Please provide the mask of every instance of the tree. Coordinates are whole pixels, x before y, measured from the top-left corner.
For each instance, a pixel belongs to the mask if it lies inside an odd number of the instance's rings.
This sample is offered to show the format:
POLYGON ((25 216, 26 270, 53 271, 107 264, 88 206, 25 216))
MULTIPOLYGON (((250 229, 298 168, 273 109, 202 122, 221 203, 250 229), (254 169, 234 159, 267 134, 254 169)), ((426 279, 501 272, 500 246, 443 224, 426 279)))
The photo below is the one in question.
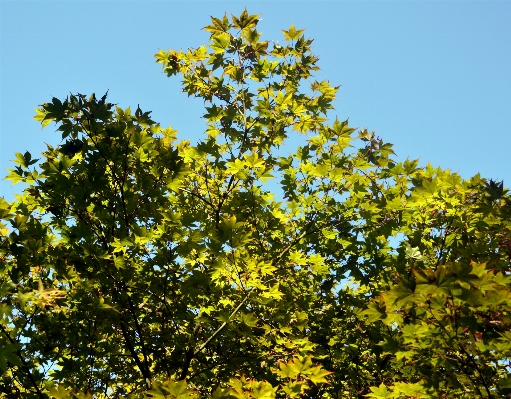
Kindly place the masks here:
POLYGON ((209 45, 185 51, 159 51, 155 58, 168 76, 181 75, 184 92, 205 100, 206 133, 201 142, 177 141, 175 129, 161 127, 143 110, 122 109, 102 98, 77 94, 42 104, 35 117, 44 126, 54 122, 64 141, 56 147, 48 145, 41 162, 28 153, 16 155, 16 165, 7 178, 26 187, 12 203, 0 198, 0 262, 1 302, 0 345, 1 392, 4 397, 187 397, 201 396, 249 398, 275 397, 382 398, 445 398, 503 397, 511 392, 511 321, 510 317, 511 197, 502 184, 476 176, 466 181, 454 173, 410 160, 399 162, 393 158, 392 146, 368 131, 350 128, 347 121, 327 121, 337 88, 312 78, 318 59, 310 50, 311 41, 293 26, 283 31, 286 45, 260 40, 257 16, 244 12, 238 17, 211 18, 209 45), (278 150, 291 135, 302 134, 308 140, 289 156, 278 156, 278 150))

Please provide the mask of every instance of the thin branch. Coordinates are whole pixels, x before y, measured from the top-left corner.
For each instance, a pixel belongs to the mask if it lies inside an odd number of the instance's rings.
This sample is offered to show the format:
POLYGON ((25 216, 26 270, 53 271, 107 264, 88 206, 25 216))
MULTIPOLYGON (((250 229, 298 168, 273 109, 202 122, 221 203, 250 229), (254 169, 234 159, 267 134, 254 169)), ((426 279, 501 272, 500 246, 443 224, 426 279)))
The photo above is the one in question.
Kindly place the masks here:
POLYGON ((194 351, 193 356, 195 356, 201 352, 215 337, 219 334, 232 319, 249 298, 251 291, 245 296, 245 297, 242 301, 230 315, 228 321, 224 322, 211 336, 208 340, 203 343, 199 348, 194 351))
MULTIPOLYGON (((23 356, 21 352, 22 351, 18 349, 17 348, 16 353, 18 357, 21 361, 28 377, 35 389, 39 397, 43 398, 47 398, 46 397, 40 389, 34 377, 31 372, 31 370, 28 364, 23 356)), ((17 345, 17 343, 10 335, 0 323, 0 328, 4 334, 11 344, 16 345, 17 345)))
POLYGON ((141 370, 145 378, 149 389, 150 385, 149 381, 151 380, 150 369, 148 363, 148 357, 144 339, 143 336, 141 327, 138 321, 138 318, 132 301, 130 295, 129 297, 127 286, 126 288, 126 294, 131 314, 133 318, 138 336, 139 336, 140 344, 142 349, 142 353, 144 358, 144 370, 141 370))

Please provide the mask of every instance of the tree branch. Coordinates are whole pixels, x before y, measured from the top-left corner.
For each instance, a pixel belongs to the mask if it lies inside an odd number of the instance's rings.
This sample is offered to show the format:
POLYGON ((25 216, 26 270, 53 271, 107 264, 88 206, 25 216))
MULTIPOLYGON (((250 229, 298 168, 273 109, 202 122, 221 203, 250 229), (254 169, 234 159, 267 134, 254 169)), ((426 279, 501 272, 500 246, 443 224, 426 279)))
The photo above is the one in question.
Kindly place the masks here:
MULTIPOLYGON (((28 364, 23 356, 21 352, 22 351, 18 349, 17 348, 16 353, 26 371, 26 374, 34 387, 37 393, 40 398, 46 398, 46 397, 40 389, 34 377, 31 372, 31 370, 28 364)), ((10 335, 0 323, 0 329, 11 344, 16 345, 18 344, 10 335)))

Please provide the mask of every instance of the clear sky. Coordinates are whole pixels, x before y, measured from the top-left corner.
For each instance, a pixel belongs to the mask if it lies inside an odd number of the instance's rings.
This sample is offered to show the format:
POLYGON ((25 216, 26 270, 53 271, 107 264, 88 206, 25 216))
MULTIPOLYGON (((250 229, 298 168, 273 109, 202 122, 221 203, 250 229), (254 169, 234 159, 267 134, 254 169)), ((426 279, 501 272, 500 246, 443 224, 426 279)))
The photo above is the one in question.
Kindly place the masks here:
MULTIPOLYGON (((33 119, 35 107, 56 97, 63 99, 68 93, 103 94, 109 89, 109 100, 122 106, 154 111, 152 117, 164 126, 171 125, 180 131, 180 137, 196 141, 203 133, 202 103, 181 93, 178 78, 166 78, 152 56, 159 49, 196 47, 208 41, 208 33, 200 29, 209 23, 209 15, 220 17, 225 13, 239 15, 246 6, 250 14, 262 13, 262 20, 258 26, 265 40, 282 40, 281 29, 288 29, 291 24, 305 29, 306 36, 314 39, 313 50, 320 58, 317 79, 327 79, 334 85, 342 85, 331 118, 350 119, 351 126, 372 129, 386 141, 394 144, 398 159, 419 158, 423 166, 427 163, 458 171, 465 179, 479 172, 485 177, 503 180, 506 187, 511 187, 511 1, 384 1, 275 1, 121 1, 46 1, 0 0, 0 166, 2 178, 16 152, 30 151, 34 157, 45 149, 45 142, 56 146, 61 136, 50 126, 43 130, 33 119)), ((11 200, 14 188, 6 181, 0 181, 0 195, 11 200)))

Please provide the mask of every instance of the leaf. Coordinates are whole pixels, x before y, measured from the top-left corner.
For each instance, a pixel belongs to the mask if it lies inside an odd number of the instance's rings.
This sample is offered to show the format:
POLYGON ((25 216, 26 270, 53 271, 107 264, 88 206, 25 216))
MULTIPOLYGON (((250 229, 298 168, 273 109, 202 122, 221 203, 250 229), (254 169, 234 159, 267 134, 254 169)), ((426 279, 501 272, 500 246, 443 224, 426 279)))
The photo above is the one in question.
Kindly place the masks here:
POLYGON ((250 327, 254 327, 257 325, 258 319, 259 318, 255 317, 254 313, 249 313, 245 314, 242 314, 241 317, 241 321, 245 324, 250 327))
POLYGON ((227 168, 226 173, 234 175, 243 170, 244 170, 245 166, 245 162, 239 159, 235 159, 235 161, 233 162, 227 162, 227 168))
POLYGON ((22 367, 23 365, 18 355, 18 351, 21 349, 21 345, 9 343, 10 344, 4 344, 0 349, 0 369, 4 372, 11 368, 7 366, 7 361, 12 366, 22 367))
POLYGON ((231 36, 227 33, 217 33, 212 36, 212 40, 213 42, 210 47, 213 49, 215 54, 221 54, 225 52, 228 48, 230 44, 231 36))
POLYGON ((222 219, 224 228, 225 226, 226 231, 230 231, 240 227, 244 225, 244 223, 242 222, 238 222, 237 219, 236 215, 228 216, 226 214, 222 219))
POLYGON ((334 239, 336 238, 338 234, 336 231, 327 229, 328 228, 323 228, 322 231, 323 236, 328 239, 334 239))
POLYGON ((387 307, 391 307, 394 305, 401 306, 412 301, 415 296, 414 292, 407 283, 406 283, 402 279, 399 284, 395 286, 391 289, 383 294, 384 299, 387 304, 387 307))
POLYGON ((439 189, 439 187, 438 180, 435 179, 431 181, 424 179, 422 182, 423 191, 431 195, 432 195, 436 194, 439 189))
POLYGON ((252 390, 252 395, 254 399, 275 398, 275 394, 278 388, 279 387, 272 387, 272 386, 269 382, 265 381, 260 381, 262 382, 254 382, 251 384, 252 390))
POLYGON ((396 382, 393 388, 396 398, 398 393, 403 395, 407 397, 411 397, 413 398, 420 399, 433 398, 427 392, 426 387, 421 383, 416 383, 396 382))
POLYGON ((72 391, 60 384, 56 386, 50 383, 48 383, 46 388, 49 392, 51 397, 55 398, 70 399, 74 398, 75 396, 72 391))
POLYGON ((250 155, 245 155, 245 164, 250 167, 253 168, 258 169, 264 166, 265 161, 263 160, 265 159, 260 159, 257 153, 254 153, 250 155))
POLYGON ((367 394, 366 393, 366 397, 379 398, 392 398, 393 396, 392 392, 389 391, 386 386, 382 383, 381 383, 379 387, 370 387, 371 393, 367 394))
POLYGON ((279 364, 280 370, 278 373, 281 377, 286 378, 293 378, 297 376, 298 376, 299 372, 295 368, 294 369, 292 364, 284 363, 285 362, 280 362, 279 364))
POLYGON ((186 381, 182 380, 183 381, 173 382, 168 382, 165 387, 168 389, 169 393, 177 397, 193 397, 193 395, 190 395, 190 392, 188 392, 188 387, 186 381))
POLYGON ((295 26, 293 25, 292 24, 288 31, 284 30, 281 31, 283 32, 286 41, 296 40, 297 39, 301 36, 304 31, 303 29, 301 30, 296 30, 295 26))
POLYGON ((367 323, 372 323, 378 320, 384 319, 386 316, 386 310, 385 305, 382 306, 374 302, 371 302, 366 310, 362 311, 360 315, 367 316, 366 319, 367 323))
POLYGON ((17 169, 7 169, 9 173, 7 175, 4 179, 7 180, 11 180, 13 184, 14 185, 20 182, 24 182, 26 179, 26 177, 23 171, 20 167, 15 168, 17 169))
POLYGON ((45 108, 36 108, 35 111, 36 111, 36 115, 34 117, 35 120, 40 122, 43 129, 45 127, 52 122, 52 120, 46 117, 48 113, 43 109, 45 108))
POLYGON ((270 290, 264 291, 261 295, 261 297, 271 299, 281 299, 284 295, 279 289, 279 283, 278 283, 274 285, 269 289, 270 290))
POLYGON ((211 397, 213 399, 224 399, 231 398, 231 389, 229 388, 223 388, 219 387, 217 388, 216 388, 211 397))
POLYGON ((264 183, 265 183, 270 179, 274 178, 274 176, 270 173, 271 171, 271 169, 262 169, 262 168, 258 170, 257 174, 256 174, 258 179, 259 179, 264 183))
POLYGON ((315 366, 314 369, 308 372, 308 378, 316 385, 323 383, 328 383, 327 376, 330 375, 335 374, 321 368, 321 366, 315 366))
POLYGON ((224 16, 222 20, 219 19, 214 17, 211 17, 212 24, 203 28, 205 30, 214 34, 216 33, 220 33, 227 32, 230 26, 229 21, 225 13, 224 12, 224 16))
POLYGON ((233 23, 233 27, 241 29, 250 28, 254 28, 257 24, 259 20, 259 15, 261 14, 255 15, 249 15, 246 9, 242 12, 242 13, 239 18, 233 15, 232 16, 233 23))
POLYGON ((409 243, 404 241, 405 253, 406 258, 411 259, 421 260, 422 258, 422 256, 419 249, 411 247, 409 243))
POLYGON ((291 398, 299 397, 305 389, 307 386, 304 382, 298 381, 290 381, 285 384, 284 384, 282 388, 285 393, 291 398))
POLYGON ((196 398, 197 394, 194 390, 189 388, 186 380, 176 381, 169 380, 162 382, 152 382, 153 389, 148 391, 144 392, 144 396, 154 398, 164 398, 185 399, 189 399, 196 398))

